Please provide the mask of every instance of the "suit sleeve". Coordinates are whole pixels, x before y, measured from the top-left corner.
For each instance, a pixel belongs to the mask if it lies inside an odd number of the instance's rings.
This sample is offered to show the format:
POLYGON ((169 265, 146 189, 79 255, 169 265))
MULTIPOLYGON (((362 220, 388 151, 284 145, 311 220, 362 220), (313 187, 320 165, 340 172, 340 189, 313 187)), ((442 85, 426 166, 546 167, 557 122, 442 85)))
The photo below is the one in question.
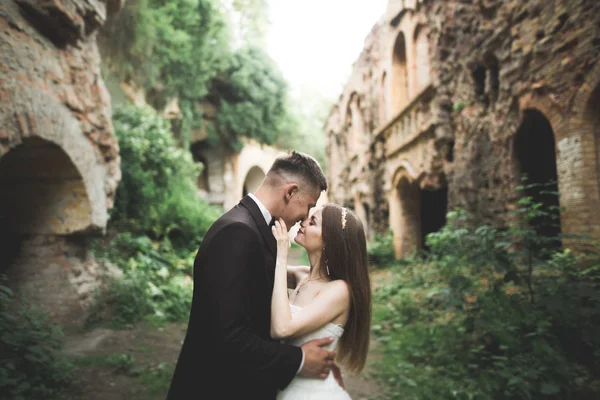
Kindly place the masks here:
POLYGON ((273 386, 284 388, 295 376, 302 361, 302 352, 300 348, 264 339, 254 333, 251 329, 251 323, 246 305, 251 298, 251 279, 258 279, 255 266, 251 265, 262 244, 257 240, 256 235, 250 228, 241 223, 235 223, 221 229, 212 239, 202 266, 202 278, 206 283, 203 287, 211 312, 211 326, 215 326, 219 341, 215 345, 222 346, 221 352, 225 361, 244 366, 250 372, 266 382, 271 382, 273 386))

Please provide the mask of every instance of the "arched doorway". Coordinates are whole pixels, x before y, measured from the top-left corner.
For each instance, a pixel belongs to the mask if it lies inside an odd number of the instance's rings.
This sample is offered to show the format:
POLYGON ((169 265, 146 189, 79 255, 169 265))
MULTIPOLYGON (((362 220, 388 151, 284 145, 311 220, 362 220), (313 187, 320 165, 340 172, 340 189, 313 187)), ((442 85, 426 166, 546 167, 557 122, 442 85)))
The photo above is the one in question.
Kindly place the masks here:
MULTIPOLYGON (((534 202, 542 204, 544 209, 551 215, 537 217, 530 222, 538 234, 544 237, 555 237, 561 233, 560 220, 556 153, 556 147, 554 133, 549 121, 541 112, 535 109, 529 109, 524 112, 523 119, 514 139, 514 151, 519 175, 526 176, 524 195, 531 197, 534 202)), ((560 247, 560 241, 555 244, 560 247)))
POLYGON ((256 191, 261 184, 265 177, 265 174, 261 168, 257 166, 253 166, 248 172, 244 181, 243 190, 243 196, 245 196, 249 193, 256 191))
POLYGON ((393 188, 389 206, 390 210, 390 226, 394 234, 394 246, 397 259, 426 248, 426 236, 431 233, 439 231, 446 223, 446 218, 448 202, 448 192, 447 187, 421 189, 418 180, 414 179, 406 170, 400 169, 393 181, 393 188))
POLYGON ((586 118, 593 130, 594 143, 595 147, 595 154, 599 197, 600 199, 600 83, 592 93, 588 102, 586 109, 586 118))
POLYGON ((439 231, 446 223, 446 218, 448 203, 448 190, 446 186, 438 189, 426 189, 421 191, 420 200, 420 215, 421 237, 422 248, 426 250, 428 249, 426 242, 426 235, 439 231))
POLYGON ((428 37, 426 28, 420 24, 415 30, 414 37, 414 61, 413 66, 415 79, 414 86, 415 93, 417 93, 424 88, 430 83, 430 73, 429 50, 428 37))
POLYGON ((9 277, 8 285, 18 294, 47 312, 54 314, 57 321, 65 325, 75 324, 81 321, 82 305, 82 285, 95 283, 92 279, 88 281, 86 272, 79 270, 79 275, 74 279, 74 266, 69 262, 71 251, 79 248, 74 233, 81 232, 90 226, 92 210, 82 177, 73 162, 60 146, 36 137, 24 138, 21 144, 0 158, 0 242, 0 271, 9 277))
POLYGON ((391 99, 391 107, 392 117, 401 111, 404 106, 408 103, 409 93, 407 59, 405 35, 401 32, 397 36, 393 49, 392 64, 392 72, 391 99))
POLYGON ((194 161, 203 165, 202 171, 198 177, 197 182, 197 186, 200 191, 208 193, 210 192, 209 175, 209 166, 206 158, 203 151, 209 151, 209 148, 202 142, 197 142, 192 144, 190 149, 194 161))
POLYGON ((3 229, 22 234, 69 234, 86 228, 89 224, 91 211, 85 185, 79 172, 69 157, 59 146, 39 138, 33 137, 24 139, 22 143, 0 159, 0 184, 2 196, 0 196, 0 217, 3 221, 3 229))
POLYGON ((419 250, 422 245, 421 221, 420 198, 421 192, 416 182, 412 182, 405 175, 399 179, 394 188, 390 207, 391 227, 394 233, 394 245, 397 258, 401 258, 419 250))

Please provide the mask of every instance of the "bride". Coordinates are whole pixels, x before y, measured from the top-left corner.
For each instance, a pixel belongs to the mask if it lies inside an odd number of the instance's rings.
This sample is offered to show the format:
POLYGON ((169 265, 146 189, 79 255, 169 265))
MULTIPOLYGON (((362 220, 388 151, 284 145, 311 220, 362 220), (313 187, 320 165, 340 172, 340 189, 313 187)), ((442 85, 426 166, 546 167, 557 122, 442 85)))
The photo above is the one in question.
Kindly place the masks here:
MULTIPOLYGON (((287 228, 280 218, 271 229, 277 241, 277 257, 271 309, 271 336, 275 339, 284 339, 287 343, 298 346, 312 339, 330 337, 335 339, 327 349, 336 350, 338 363, 355 372, 360 372, 363 368, 368 350, 371 314, 371 294, 365 235, 362 223, 352 211, 334 204, 328 204, 314 212, 311 217, 303 221, 294 241, 306 249, 311 267, 288 267, 287 262, 290 244, 287 228), (295 288, 288 298, 288 283, 295 288)), ((331 373, 325 380, 304 378, 297 375, 286 388, 278 393, 278 400, 351 399, 331 373)))

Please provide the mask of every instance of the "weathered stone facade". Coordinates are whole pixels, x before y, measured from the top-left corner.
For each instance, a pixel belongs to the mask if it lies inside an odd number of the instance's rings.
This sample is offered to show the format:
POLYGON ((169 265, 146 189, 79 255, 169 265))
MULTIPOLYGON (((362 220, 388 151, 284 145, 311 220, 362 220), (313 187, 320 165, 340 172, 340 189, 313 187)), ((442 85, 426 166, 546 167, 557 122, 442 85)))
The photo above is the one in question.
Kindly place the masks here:
POLYGON ((202 196, 212 204, 222 207, 225 211, 236 205, 245 194, 257 190, 276 157, 286 153, 276 148, 260 144, 251 140, 244 140, 244 147, 239 151, 234 151, 220 147, 209 146, 206 142, 200 140, 193 143, 191 149, 194 159, 203 164, 204 168, 202 175, 198 178, 198 187, 202 196))
MULTIPOLYGON (((119 11, 123 0, 4 0, 0 5, 0 144, 0 271, 9 271, 9 277, 24 276, 15 261, 35 253, 38 248, 46 255, 49 243, 58 243, 67 239, 67 235, 104 231, 120 175, 118 143, 112 129, 110 98, 101 78, 99 53, 96 44, 96 32, 110 14, 119 11)), ((26 297, 49 311, 72 310, 81 307, 80 303, 68 298, 71 292, 77 299, 87 296, 85 287, 91 287, 88 280, 64 280, 57 274, 45 274, 45 290, 25 290, 26 297), (62 287, 64 282, 71 282, 72 292, 51 288, 62 287), (60 301, 61 305, 51 305, 55 300, 60 301)), ((68 272, 70 263, 55 267, 52 259, 37 257, 38 275, 47 270, 76 274, 75 270, 68 272)))
POLYGON ((422 246, 423 235, 442 226, 446 210, 461 207, 472 213, 479 221, 503 226, 509 222, 509 213, 516 205, 521 174, 526 173, 532 182, 558 181, 562 233, 591 234, 600 240, 600 95, 600 3, 583 0, 519 1, 480 0, 476 1, 390 0, 386 13, 365 40, 365 47, 354 67, 353 73, 326 125, 328 170, 332 186, 329 196, 338 202, 354 207, 368 222, 372 234, 392 227, 397 256, 422 246))

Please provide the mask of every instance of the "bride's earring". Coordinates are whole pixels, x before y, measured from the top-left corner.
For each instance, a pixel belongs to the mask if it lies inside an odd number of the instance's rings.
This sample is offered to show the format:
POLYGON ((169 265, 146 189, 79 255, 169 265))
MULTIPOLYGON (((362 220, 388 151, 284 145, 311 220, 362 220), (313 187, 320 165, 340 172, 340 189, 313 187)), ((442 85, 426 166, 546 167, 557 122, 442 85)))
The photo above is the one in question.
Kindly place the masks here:
MULTIPOLYGON (((327 275, 330 276, 330 273, 328 265, 328 261, 329 260, 325 259, 325 263, 326 267, 327 275)), ((323 254, 325 251, 325 247, 323 247, 323 254)))

